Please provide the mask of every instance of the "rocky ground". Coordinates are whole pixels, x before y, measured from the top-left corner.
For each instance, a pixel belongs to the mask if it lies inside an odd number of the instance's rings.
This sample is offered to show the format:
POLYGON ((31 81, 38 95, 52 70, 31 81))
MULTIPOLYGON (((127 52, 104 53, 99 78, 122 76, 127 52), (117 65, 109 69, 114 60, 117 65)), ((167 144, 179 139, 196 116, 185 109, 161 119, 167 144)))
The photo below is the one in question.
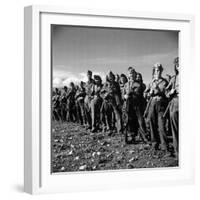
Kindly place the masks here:
POLYGON ((124 169, 141 168, 169 167, 178 166, 178 162, 173 156, 167 157, 164 156, 163 152, 159 151, 154 151, 150 145, 141 143, 135 144, 125 144, 124 136, 115 134, 113 137, 109 136, 105 133, 100 132, 98 133, 91 133, 85 130, 81 125, 73 123, 63 123, 53 122, 52 127, 52 172, 62 172, 83 171, 106 170, 124 169))

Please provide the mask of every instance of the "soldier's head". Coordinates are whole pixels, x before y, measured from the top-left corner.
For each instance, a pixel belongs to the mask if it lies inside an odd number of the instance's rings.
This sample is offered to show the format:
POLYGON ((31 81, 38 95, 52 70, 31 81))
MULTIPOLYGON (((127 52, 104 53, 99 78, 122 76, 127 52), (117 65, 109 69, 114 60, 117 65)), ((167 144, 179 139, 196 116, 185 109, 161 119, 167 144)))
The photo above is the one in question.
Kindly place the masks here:
POLYGON ((115 76, 112 71, 110 71, 107 76, 108 80, 111 82, 115 81, 115 76))
POLYGON ((80 83, 80 87, 83 88, 85 84, 82 80, 80 83))
POLYGON ((136 72, 134 68, 130 68, 132 69, 128 70, 128 76, 129 80, 135 80, 136 78, 136 72))
POLYGON ((69 88, 75 88, 75 86, 73 82, 70 82, 69 86, 71 87, 69 88))
POLYGON ((55 88, 56 95, 60 95, 61 93, 59 89, 57 88, 55 88))
POLYGON ((136 80, 139 82, 143 82, 142 74, 137 72, 136 76, 136 80))
POLYGON ((63 86, 65 87, 63 88, 66 93, 68 89, 67 86, 63 86))
POLYGON ((179 57, 176 57, 174 60, 174 69, 176 74, 180 73, 179 72, 179 57))
POLYGON ((156 79, 160 78, 162 74, 163 70, 162 64, 158 63, 156 63, 155 65, 154 63, 153 70, 153 77, 156 79))
POLYGON ((88 80, 91 80, 92 78, 92 71, 88 70, 87 73, 88 80))
POLYGON ((120 81, 122 84, 126 84, 124 83, 128 82, 128 80, 125 74, 121 74, 120 77, 120 81))
POLYGON ((129 67, 128 68, 128 72, 132 70, 133 69, 135 68, 131 66, 129 67))
POLYGON ((97 85, 101 85, 102 84, 102 80, 100 76, 98 75, 94 75, 95 84, 97 85))

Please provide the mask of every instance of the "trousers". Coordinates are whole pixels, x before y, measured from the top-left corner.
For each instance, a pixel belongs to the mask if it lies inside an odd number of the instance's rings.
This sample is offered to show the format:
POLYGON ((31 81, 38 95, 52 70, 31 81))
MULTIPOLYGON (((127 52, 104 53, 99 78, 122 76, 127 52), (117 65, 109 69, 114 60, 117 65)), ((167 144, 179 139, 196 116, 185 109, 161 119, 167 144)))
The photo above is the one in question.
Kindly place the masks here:
POLYGON ((163 150, 167 150, 167 137, 165 127, 165 120, 163 117, 163 115, 166 109, 167 105, 167 100, 163 98, 158 98, 160 99, 154 98, 154 100, 153 98, 149 107, 148 118, 150 129, 151 138, 151 142, 155 144, 155 147, 158 147, 160 143, 160 148, 163 150))
POLYGON ((100 113, 102 102, 103 101, 101 97, 95 96, 94 99, 91 100, 91 110, 92 126, 92 130, 96 130, 98 127, 100 123, 100 113))
POLYGON ((170 109, 169 107, 170 115, 170 122, 172 134, 173 140, 173 145, 175 153, 178 153, 178 147, 179 139, 178 134, 179 130, 178 132, 179 127, 178 126, 179 112, 178 97, 175 97, 171 100, 170 105, 170 109))

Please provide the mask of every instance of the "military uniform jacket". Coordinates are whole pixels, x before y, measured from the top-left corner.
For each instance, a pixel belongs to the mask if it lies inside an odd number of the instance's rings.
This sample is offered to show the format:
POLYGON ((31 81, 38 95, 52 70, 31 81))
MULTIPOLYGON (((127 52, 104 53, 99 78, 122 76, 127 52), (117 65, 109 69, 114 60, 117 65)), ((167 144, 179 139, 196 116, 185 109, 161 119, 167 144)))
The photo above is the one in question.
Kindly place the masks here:
POLYGON ((68 93, 67 96, 68 102, 73 103, 75 99, 76 89, 74 88, 70 88, 68 93))
POLYGON ((128 97, 139 101, 142 97, 143 99, 144 85, 144 84, 137 81, 130 81, 130 80, 125 84, 124 91, 124 95, 128 95, 128 97))
POLYGON ((122 101, 121 100, 121 93, 119 83, 114 81, 115 82, 106 82, 104 85, 101 93, 103 94, 103 98, 104 98, 111 101, 117 105, 121 105, 122 101))
POLYGON ((145 92, 145 93, 149 93, 152 98, 153 96, 153 98, 158 100, 162 99, 166 97, 165 92, 166 94, 166 88, 168 84, 167 80, 161 77, 162 78, 156 79, 155 79, 150 83, 145 92))
POLYGON ((94 84, 95 84, 93 79, 92 79, 86 83, 85 88, 86 95, 90 97, 92 94, 94 90, 94 84))
POLYGON ((168 97, 173 97, 177 96, 175 97, 179 96, 179 76, 178 75, 174 75, 171 79, 167 87, 166 88, 167 93, 166 91, 167 98, 168 97), (170 94, 170 92, 173 88, 175 91, 173 95, 170 94))
POLYGON ((84 99, 86 94, 85 89, 85 88, 78 87, 80 88, 77 90, 75 98, 78 100, 83 100, 84 99))
POLYGON ((100 97, 101 89, 102 89, 102 85, 93 85, 92 91, 92 95, 95 97, 100 97))

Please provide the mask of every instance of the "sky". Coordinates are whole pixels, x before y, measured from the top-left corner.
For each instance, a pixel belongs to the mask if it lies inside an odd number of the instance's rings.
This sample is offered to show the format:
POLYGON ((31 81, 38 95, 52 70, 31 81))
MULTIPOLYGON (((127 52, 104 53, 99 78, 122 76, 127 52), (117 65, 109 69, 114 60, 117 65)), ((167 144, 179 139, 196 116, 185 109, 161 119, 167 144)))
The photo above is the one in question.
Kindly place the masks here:
POLYGON ((174 58, 178 56, 178 32, 172 31, 139 30, 133 29, 121 29, 93 27, 85 27, 58 25, 52 25, 52 58, 53 80, 53 87, 62 87, 69 84, 72 81, 76 83, 82 81, 86 81, 86 74, 87 70, 93 71, 93 74, 101 75, 103 80, 110 70, 119 74, 123 73, 127 74, 127 70, 129 66, 133 66, 137 72, 142 74, 144 82, 147 84, 151 81, 152 73, 152 68, 155 63, 159 62, 164 66, 163 77, 167 74, 174 75, 173 62, 174 58))

